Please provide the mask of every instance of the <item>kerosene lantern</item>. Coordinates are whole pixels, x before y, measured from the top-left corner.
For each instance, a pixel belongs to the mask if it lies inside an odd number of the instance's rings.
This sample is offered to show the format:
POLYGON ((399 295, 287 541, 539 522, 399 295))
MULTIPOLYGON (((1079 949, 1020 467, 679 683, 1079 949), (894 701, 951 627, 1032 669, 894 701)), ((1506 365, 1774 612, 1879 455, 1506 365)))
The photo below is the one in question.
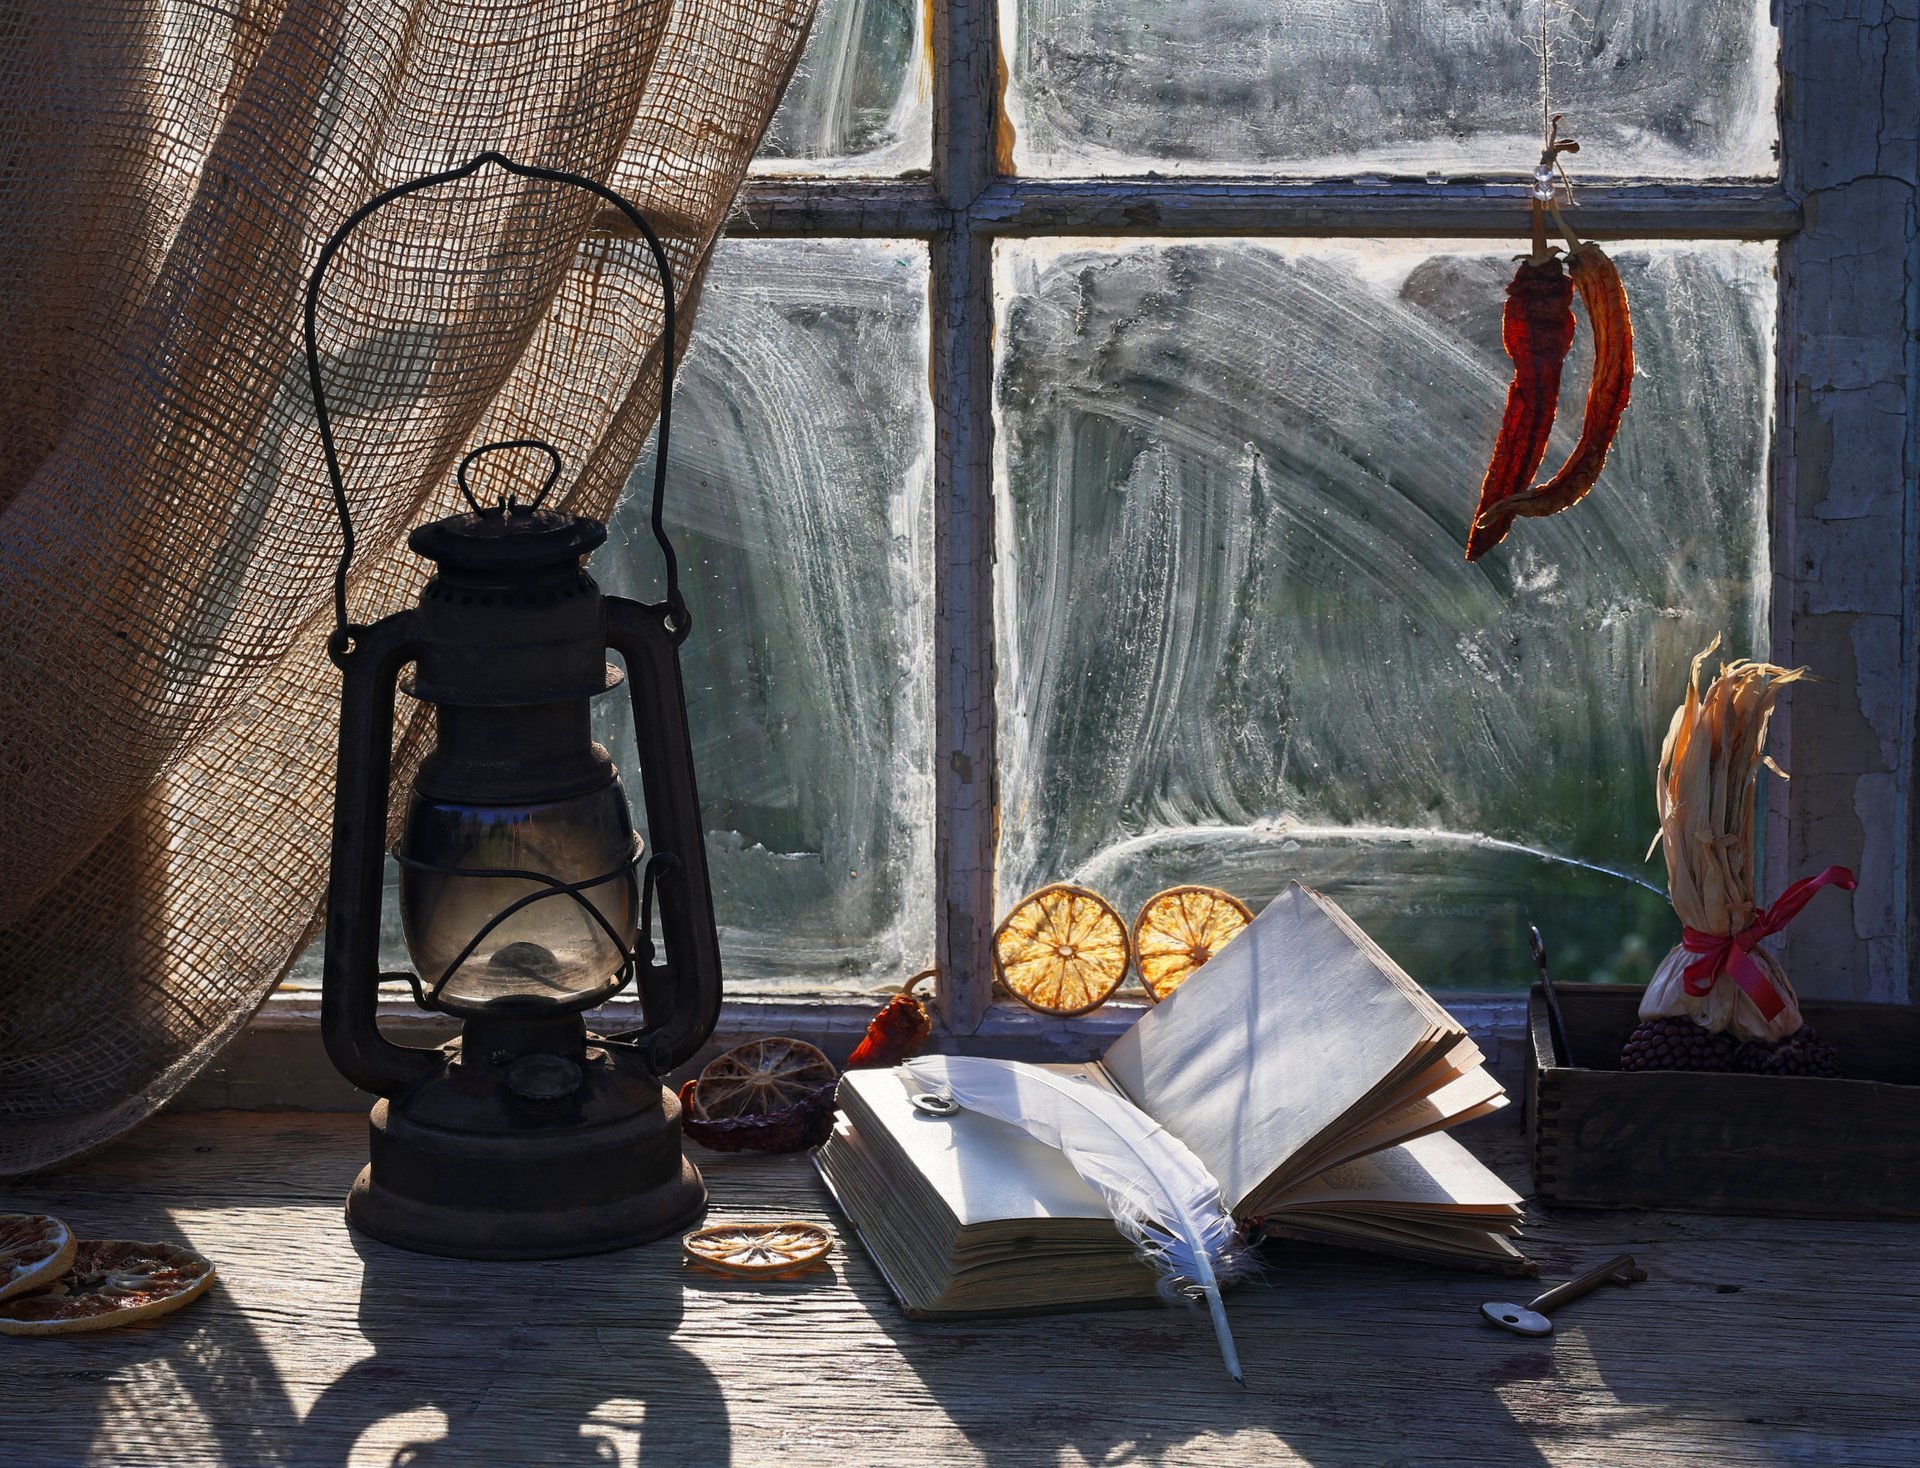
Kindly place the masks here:
POLYGON ((371 1114, 371 1158, 347 1197, 348 1222, 376 1239, 424 1252, 479 1258, 556 1257, 618 1248, 680 1230, 704 1210, 705 1185, 682 1153, 678 1103, 660 1079, 693 1055, 713 1029, 720 1001, 720 965, 677 649, 691 627, 662 521, 674 340, 673 277, 658 238, 632 204, 593 180, 489 155, 384 192, 352 215, 323 247, 306 291, 306 349, 317 415, 345 543, 334 585, 338 627, 328 647, 344 678, 323 994, 323 1032, 332 1061, 349 1080, 380 1097, 371 1114), (667 562, 667 597, 652 606, 601 594, 584 561, 607 537, 603 523, 543 507, 562 469, 560 452, 536 438, 481 446, 455 472, 469 511, 418 527, 408 544, 437 567, 415 606, 364 626, 349 621, 345 591, 354 538, 322 381, 315 326, 322 279, 342 242, 371 213, 410 193, 466 177, 489 163, 522 177, 587 188, 621 210, 645 238, 664 283, 665 312, 653 527, 667 562), (396 686, 432 708, 436 740, 418 767, 393 855, 400 867, 399 914, 416 973, 381 975, 378 952, 396 686), (614 765, 591 737, 589 703, 621 681, 606 648, 625 659, 651 851, 643 854, 614 765), (398 1045, 376 1026, 379 984, 404 977, 420 1006, 462 1019, 460 1038, 432 1051, 398 1045), (471 466, 486 454, 544 455, 546 482, 528 502, 481 503, 468 483, 471 466), (635 981, 645 1025, 629 1035, 589 1035, 583 1014, 635 981), (665 956, 656 958, 650 935, 656 897, 665 956))

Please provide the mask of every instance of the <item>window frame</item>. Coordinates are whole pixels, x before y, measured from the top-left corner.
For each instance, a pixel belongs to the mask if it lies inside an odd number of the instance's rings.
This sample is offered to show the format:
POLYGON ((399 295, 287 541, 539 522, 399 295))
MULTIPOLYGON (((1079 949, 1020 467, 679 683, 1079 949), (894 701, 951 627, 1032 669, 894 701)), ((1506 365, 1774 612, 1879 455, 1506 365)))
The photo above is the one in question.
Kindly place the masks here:
MULTIPOLYGON (((1912 772, 1916 706, 1914 401, 1920 269, 1915 259, 1916 160, 1910 119, 1920 111, 1915 17, 1849 18, 1803 0, 1774 0, 1780 43, 1780 172, 1777 181, 1628 179, 1580 189, 1579 227, 1594 238, 1776 242, 1780 248, 1771 498, 1773 660, 1809 664, 1828 681, 1801 685, 1775 722, 1772 750, 1800 778, 1768 784, 1765 892, 1833 861, 1854 866, 1862 882, 1851 903, 1817 904, 1787 932, 1787 964, 1803 994, 1906 1002, 1910 999, 1912 772)), ((749 176, 728 225, 737 237, 917 237, 930 249, 931 393, 935 432, 936 840, 938 1001, 946 1027, 960 1036, 980 1032, 994 1006, 989 953, 995 918, 996 792, 992 251, 995 240, 1023 236, 1516 237, 1526 183, 1372 178, 1117 176, 1027 179, 1001 171, 999 0, 931 0, 932 168, 925 178, 749 176)))

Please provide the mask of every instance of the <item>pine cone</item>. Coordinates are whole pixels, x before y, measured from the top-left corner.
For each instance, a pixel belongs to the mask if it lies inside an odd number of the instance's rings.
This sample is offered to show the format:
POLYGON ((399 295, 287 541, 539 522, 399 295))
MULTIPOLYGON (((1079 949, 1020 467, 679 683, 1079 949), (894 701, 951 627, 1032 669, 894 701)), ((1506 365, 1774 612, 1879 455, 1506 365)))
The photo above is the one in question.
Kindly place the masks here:
POLYGON ((1712 1032, 1689 1018, 1661 1017, 1643 1022, 1631 1035, 1621 1054, 1620 1068, 1624 1071, 1732 1071, 1738 1068, 1739 1047, 1729 1034, 1712 1032))
POLYGON ((1841 1073, 1837 1055, 1830 1045, 1821 1039, 1811 1026, 1803 1025, 1797 1032, 1774 1045, 1748 1041, 1739 1045, 1738 1064, 1742 1071, 1758 1074, 1838 1078, 1841 1073))

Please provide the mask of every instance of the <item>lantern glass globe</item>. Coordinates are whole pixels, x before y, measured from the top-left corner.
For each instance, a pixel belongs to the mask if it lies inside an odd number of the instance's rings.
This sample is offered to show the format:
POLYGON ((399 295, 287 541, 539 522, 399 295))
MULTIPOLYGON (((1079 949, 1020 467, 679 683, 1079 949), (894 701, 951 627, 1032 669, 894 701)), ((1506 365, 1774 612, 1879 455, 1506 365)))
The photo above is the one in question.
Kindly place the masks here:
POLYGON ((460 804, 411 794, 401 844, 399 904, 407 948, 427 989, 446 980, 439 997, 449 1009, 531 1008, 569 1003, 606 986, 621 967, 637 938, 638 896, 632 868, 636 845, 624 791, 617 778, 591 793, 544 804, 498 805, 460 804), (569 884, 609 877, 581 890, 576 898, 529 877, 492 874, 508 871, 536 872, 569 884), (485 934, 463 959, 461 955, 484 928, 485 934), (582 904, 589 904, 605 921, 604 927, 582 904), (498 922, 493 919, 531 897, 498 922))

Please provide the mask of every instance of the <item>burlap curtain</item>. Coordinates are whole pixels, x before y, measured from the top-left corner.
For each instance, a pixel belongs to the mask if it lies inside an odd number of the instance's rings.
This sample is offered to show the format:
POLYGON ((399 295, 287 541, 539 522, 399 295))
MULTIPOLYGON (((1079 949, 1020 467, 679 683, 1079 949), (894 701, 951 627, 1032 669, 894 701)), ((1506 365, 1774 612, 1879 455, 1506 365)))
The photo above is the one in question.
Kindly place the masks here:
MULTIPOLYGON (((299 331, 299 297, 319 244, 350 211, 387 186, 491 150, 609 182, 656 221, 690 303, 717 230, 798 55, 814 0, 234 0, 37 0, 0 16, 0 561, 0 1173, 43 1167, 134 1124, 167 1099, 240 1028, 317 929, 328 849, 338 676, 325 657, 331 567, 339 545, 307 394, 299 331)), ((640 243, 598 234, 593 197, 488 171, 377 214, 331 271, 320 330, 360 540, 351 604, 367 621, 411 599, 425 567, 403 547, 408 528, 455 505, 450 468, 466 446, 537 432, 567 457, 556 502, 598 516, 612 506, 655 415, 661 295, 640 243)))

